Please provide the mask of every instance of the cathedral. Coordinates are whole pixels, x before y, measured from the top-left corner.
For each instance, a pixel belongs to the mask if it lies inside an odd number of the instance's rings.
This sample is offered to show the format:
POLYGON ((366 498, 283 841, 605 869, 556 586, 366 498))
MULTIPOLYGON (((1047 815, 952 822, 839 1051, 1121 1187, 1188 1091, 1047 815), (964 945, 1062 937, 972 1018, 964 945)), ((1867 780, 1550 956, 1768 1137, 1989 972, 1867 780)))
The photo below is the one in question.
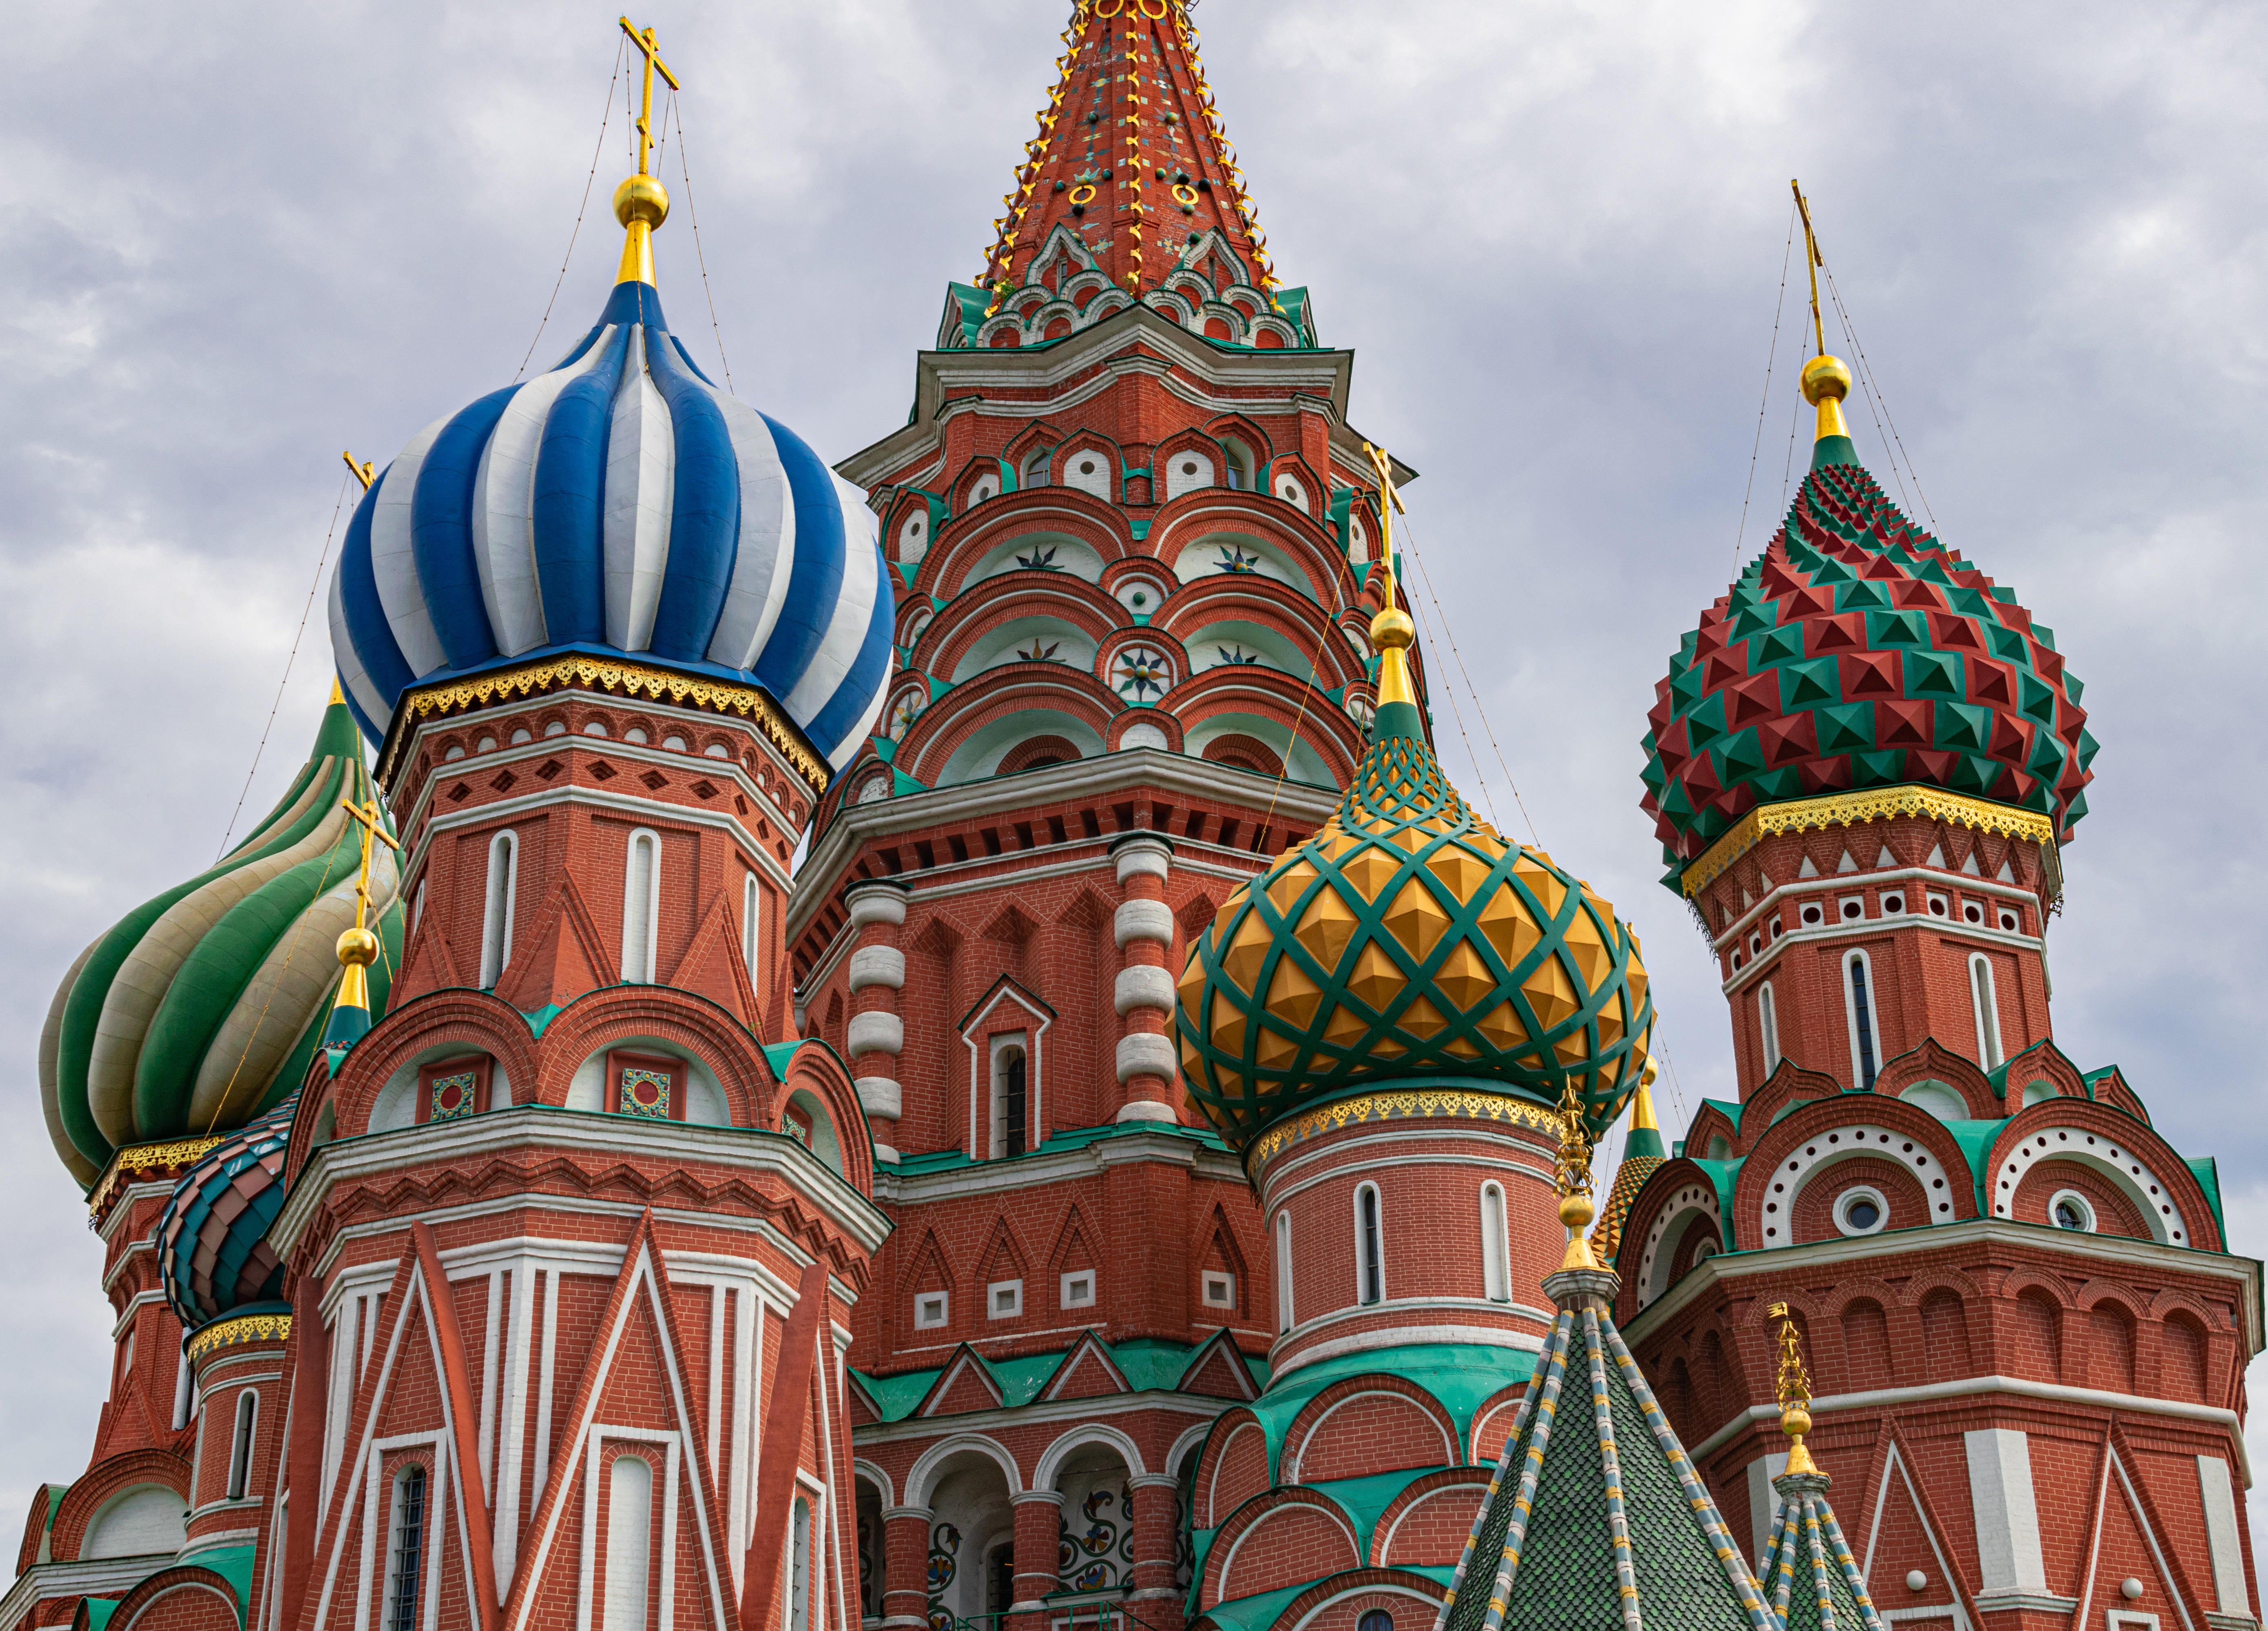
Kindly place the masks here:
POLYGON ((591 326, 549 370, 444 412, 363 482, 327 601, 337 679, 303 766, 266 819, 210 870, 152 894, 61 971, 37 1061, 46 1127, 102 1241, 114 1358, 85 1467, 40 1468, 0 1631, 2237 1631, 2257 1626, 2242 1377, 2262 1344, 2262 1265, 2228 1249, 2215 1167, 2155 1133, 2140 1084, 2057 1047, 2045 947, 2096 751, 2065 654, 2012 590, 1898 510, 1859 459, 1842 413, 1852 373, 1821 345, 1801 376, 1816 439, 1779 530, 1675 646, 1633 760, 1675 891, 1717 959, 1739 1097, 1657 1125, 1650 982, 1638 936, 1565 861, 1496 833, 1444 774, 1395 541, 1408 468, 1357 430, 1351 361, 1273 264, 1182 0, 1077 0, 980 276, 948 285, 905 420, 836 462, 707 376, 664 315, 666 191, 649 163, 654 78, 678 84, 651 29, 629 37, 644 99, 613 284, 579 290, 591 326), (1623 1159, 1593 1177, 1593 1143, 1622 1123, 1623 1159))

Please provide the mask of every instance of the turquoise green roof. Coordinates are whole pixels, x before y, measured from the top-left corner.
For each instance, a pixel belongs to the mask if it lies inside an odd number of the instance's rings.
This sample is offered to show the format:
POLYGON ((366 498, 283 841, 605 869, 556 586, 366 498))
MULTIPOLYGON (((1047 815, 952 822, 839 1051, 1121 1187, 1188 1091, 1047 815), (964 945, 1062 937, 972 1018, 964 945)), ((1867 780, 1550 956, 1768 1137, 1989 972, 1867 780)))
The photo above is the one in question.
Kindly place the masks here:
MULTIPOLYGON (((1005 1409, 1028 1404, 1043 1392, 1076 1346, 996 1361, 965 1345, 945 1365, 880 1376, 854 1370, 850 1373, 866 1392, 885 1422, 905 1419, 917 1408, 951 1364, 965 1355, 994 1383, 1005 1409)), ((1204 1343, 1182 1344, 1158 1339, 1136 1339, 1113 1345, 1097 1336, 1094 1341, 1136 1392, 1174 1390, 1204 1343)), ((1265 1359, 1239 1355, 1257 1388, 1268 1374, 1265 1359)))

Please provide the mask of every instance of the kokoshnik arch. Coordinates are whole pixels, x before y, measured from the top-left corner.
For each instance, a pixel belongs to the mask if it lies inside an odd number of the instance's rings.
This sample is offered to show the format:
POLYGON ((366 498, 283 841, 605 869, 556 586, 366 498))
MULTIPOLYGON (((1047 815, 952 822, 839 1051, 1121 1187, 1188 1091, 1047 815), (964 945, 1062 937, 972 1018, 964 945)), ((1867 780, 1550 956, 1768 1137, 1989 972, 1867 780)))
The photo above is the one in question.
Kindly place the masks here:
POLYGON ((251 838, 102 934, 63 978, 40 1052, 48 1128, 103 1238, 118 1355, 88 1467, 34 1497, 0 1631, 717 1627, 719 1631, 1469 1631, 1614 1626, 2216 1631, 2255 1624, 2241 1377, 2261 1342, 2259 1265, 2228 1253, 2213 1164, 2174 1153, 2118 1068, 2081 1069, 2052 1041, 2044 947, 2095 749, 2056 641, 2004 587, 1896 511, 1858 460, 1815 302, 1815 460, 1778 534, 1678 648, 1644 740, 1644 794, 1677 890, 1719 956, 1741 1090, 1667 1142, 1652 1110, 1653 1001, 1637 935, 1572 869, 1480 820, 1439 765, 1393 535, 1408 470, 1352 428, 1351 362, 1272 263, 1182 0, 1081 0, 976 277, 950 284, 906 422, 830 468, 784 423, 719 390, 663 315, 652 98, 679 74, 626 19, 644 96, 618 273, 593 326, 551 369, 435 420, 367 481, 330 594, 338 683, 305 768, 251 838), (1622 1167, 1594 1199, 1590 1142, 1628 1115, 1622 1167))

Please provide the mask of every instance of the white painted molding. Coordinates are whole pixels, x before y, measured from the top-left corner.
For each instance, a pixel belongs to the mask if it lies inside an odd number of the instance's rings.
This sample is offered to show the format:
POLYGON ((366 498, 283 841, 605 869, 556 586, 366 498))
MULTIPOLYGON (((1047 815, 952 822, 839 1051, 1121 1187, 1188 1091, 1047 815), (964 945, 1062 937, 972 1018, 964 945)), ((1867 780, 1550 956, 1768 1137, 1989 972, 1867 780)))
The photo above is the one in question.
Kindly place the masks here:
POLYGON ((855 949, 849 960, 848 980, 850 991, 854 995, 869 987, 885 987, 894 990, 902 988, 907 975, 904 952, 894 947, 873 945, 855 949))
POLYGON ((1152 837, 1130 840, 1119 845, 1114 854, 1117 881, 1123 885, 1136 875, 1153 876, 1162 880, 1169 878, 1171 850, 1164 841, 1152 837))
POLYGON ((1147 939, 1170 944, 1174 928, 1171 909, 1164 900, 1124 900, 1113 915, 1116 943, 1122 951, 1132 939, 1147 939))
POLYGON ((898 1015, 878 1011, 854 1015, 850 1018, 847 1032, 848 1051, 854 1058, 862 1054, 879 1053, 895 1055, 902 1053, 904 1038, 903 1021, 898 1015))
POLYGON ((1175 984, 1170 971, 1160 966, 1138 965, 1121 969, 1116 977, 1114 991, 1116 1012, 1122 1018, 1137 1007, 1170 1011, 1176 1003, 1175 984))
POLYGON ((1136 1033, 1121 1038, 1116 1047, 1117 1078, 1122 1084, 1139 1075, 1152 1075, 1172 1081, 1177 1068, 1176 1052, 1170 1039, 1160 1034, 1136 1033))
POLYGON ((892 1078, 876 1076, 858 1077, 855 1085, 862 1108, 868 1115, 895 1121, 902 1116, 903 1091, 900 1083, 892 1078))
POLYGON ((1163 1123, 1177 1123, 1179 1119, 1171 1106, 1153 1101, 1135 1100, 1121 1107, 1113 1117, 1115 1125, 1136 1121, 1147 1121, 1163 1123))
POLYGON ((888 884, 868 884, 856 886, 846 892, 850 927, 856 931, 875 923, 902 926, 906 917, 906 896, 902 889, 888 884))

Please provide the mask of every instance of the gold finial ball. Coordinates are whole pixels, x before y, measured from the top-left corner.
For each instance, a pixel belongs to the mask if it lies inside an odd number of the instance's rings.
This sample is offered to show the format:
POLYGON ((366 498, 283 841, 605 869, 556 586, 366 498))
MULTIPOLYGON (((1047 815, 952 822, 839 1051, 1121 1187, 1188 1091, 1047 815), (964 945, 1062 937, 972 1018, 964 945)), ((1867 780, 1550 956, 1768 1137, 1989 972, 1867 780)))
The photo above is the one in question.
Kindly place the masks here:
POLYGON ((1641 1070, 1638 1083, 1641 1087, 1650 1089, 1658 1078, 1660 1071, 1660 1062, 1655 1057, 1648 1055, 1641 1070))
POLYGON ((1784 1433, 1793 1436, 1800 1436, 1809 1433, 1813 1424, 1810 1412, 1804 1406, 1793 1405, 1783 1409, 1779 1422, 1784 1433))
POLYGON ((379 938, 372 930, 361 928, 350 928, 342 933, 336 944, 337 953, 340 962, 345 966, 367 967, 377 959, 379 949, 379 938))
POLYGON ((1806 401, 1815 407, 1823 396, 1840 400, 1846 397, 1852 382, 1852 371, 1840 359, 1831 356, 1823 355, 1815 357, 1805 365, 1800 375, 1801 392, 1806 401))
POLYGON ((614 195, 614 209, 619 223, 626 228, 637 221, 643 221, 652 227, 659 227, 668 216, 670 201, 666 191, 659 180, 650 175, 636 174, 622 180, 614 195))
POLYGON ((1409 615, 1396 607, 1388 606, 1378 612, 1371 621, 1371 637, 1373 644, 1381 649, 1405 650, 1414 642, 1414 623, 1409 615))
POLYGON ((1592 1196, 1578 1193, 1563 1196, 1558 1202, 1558 1216, 1565 1226, 1580 1232, 1593 1222, 1596 1215, 1596 1207, 1592 1196))

